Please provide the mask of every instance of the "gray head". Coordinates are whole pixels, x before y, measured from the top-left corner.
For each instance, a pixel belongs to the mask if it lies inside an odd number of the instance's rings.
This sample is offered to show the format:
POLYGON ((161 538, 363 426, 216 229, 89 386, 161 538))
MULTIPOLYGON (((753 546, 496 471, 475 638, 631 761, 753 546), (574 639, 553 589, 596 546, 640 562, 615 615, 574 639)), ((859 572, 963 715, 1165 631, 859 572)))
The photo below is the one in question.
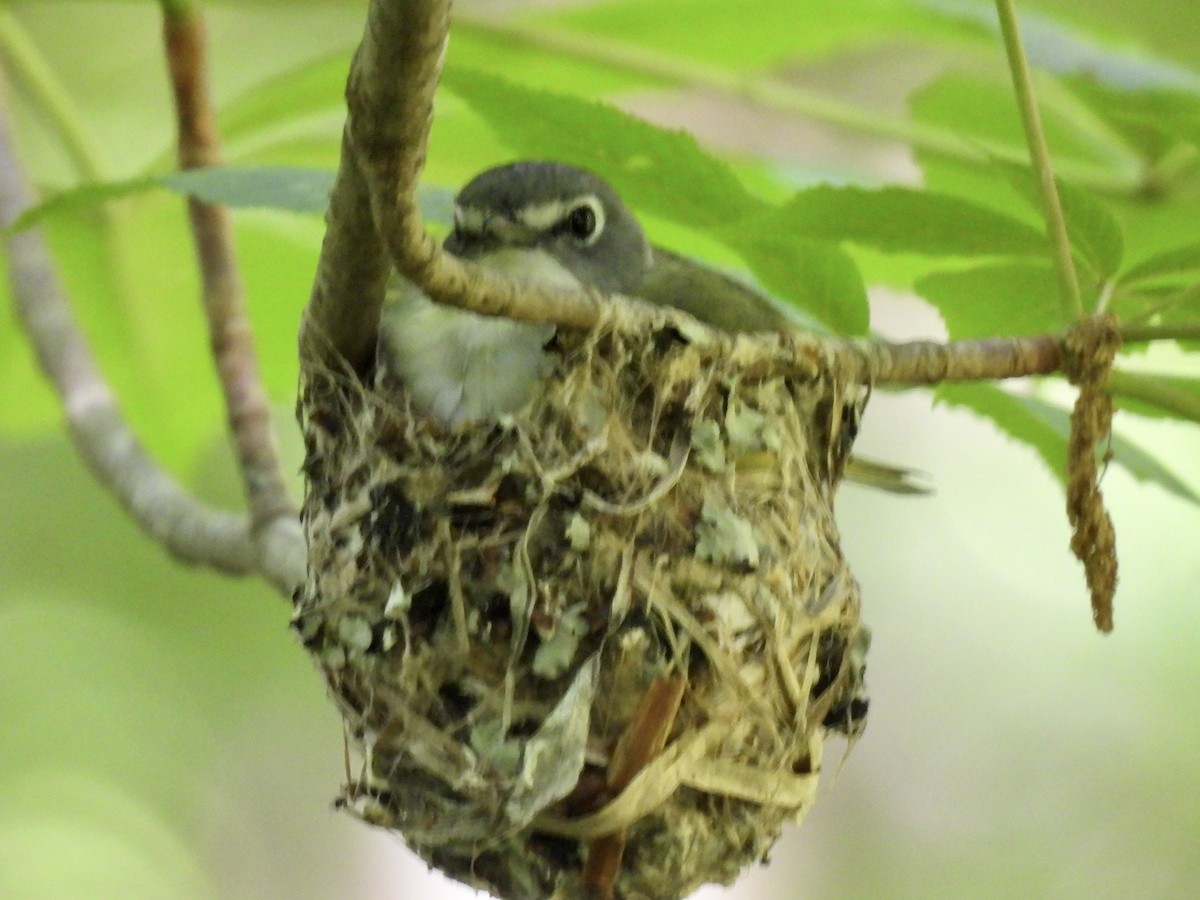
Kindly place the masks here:
POLYGON ((471 260, 503 248, 526 248, 544 251, 582 282, 613 292, 633 294, 650 266, 650 247, 638 222, 609 184, 586 170, 554 162, 524 161, 490 169, 472 179, 456 196, 453 233, 444 241, 447 252, 471 260))

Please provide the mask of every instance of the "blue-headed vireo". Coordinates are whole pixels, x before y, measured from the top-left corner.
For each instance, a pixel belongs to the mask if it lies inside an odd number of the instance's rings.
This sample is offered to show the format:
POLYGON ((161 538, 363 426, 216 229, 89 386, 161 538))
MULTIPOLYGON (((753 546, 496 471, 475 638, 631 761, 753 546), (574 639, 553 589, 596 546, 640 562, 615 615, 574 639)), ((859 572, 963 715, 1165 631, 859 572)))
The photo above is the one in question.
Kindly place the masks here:
MULTIPOLYGON (((790 317, 767 296, 716 270, 650 244, 636 218, 609 184, 590 172, 557 162, 523 161, 491 169, 472 179, 455 198, 452 232, 443 243, 446 252, 516 277, 569 287, 586 285, 680 308, 708 324, 730 331, 768 331, 796 327, 790 317)), ((434 303, 399 276, 392 276, 381 318, 378 353, 383 369, 403 383, 417 410, 451 424, 517 412, 535 396, 552 362, 544 348, 555 332, 554 326, 483 316, 434 303)), ((913 473, 883 464, 852 459, 846 470, 847 477, 893 491, 909 493, 926 490, 913 473)))

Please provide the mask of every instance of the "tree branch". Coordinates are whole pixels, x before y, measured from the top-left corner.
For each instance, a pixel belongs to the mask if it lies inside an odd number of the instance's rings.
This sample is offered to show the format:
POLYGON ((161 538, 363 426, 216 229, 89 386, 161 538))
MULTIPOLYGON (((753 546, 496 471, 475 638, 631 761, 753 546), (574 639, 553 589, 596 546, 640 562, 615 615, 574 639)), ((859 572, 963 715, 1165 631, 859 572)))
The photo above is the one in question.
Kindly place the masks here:
MULTIPOLYGON (((449 22, 449 1, 374 0, 370 8, 362 42, 353 61, 347 87, 348 116, 343 142, 343 157, 331 202, 329 226, 304 329, 327 363, 340 356, 362 373, 373 355, 386 271, 384 247, 399 271, 437 301, 483 314, 583 328, 618 319, 628 326, 654 328, 674 323, 695 333, 715 334, 676 310, 609 296, 592 289, 568 291, 511 279, 446 255, 424 228, 414 192, 423 163, 449 22), (377 231, 370 234, 365 213, 369 203, 377 231)), ((795 332, 787 340, 798 364, 806 367, 815 355, 835 355, 861 379, 878 383, 926 384, 940 380, 1009 377, 1054 372, 1061 363, 1061 339, 1056 336, 1008 341, 972 341, 941 345, 924 342, 902 344, 820 337, 795 332)), ((768 338, 761 344, 765 356, 775 356, 779 347, 768 338)))
MULTIPOLYGON (((188 211, 203 287, 203 304, 207 319, 211 349, 224 396, 229 424, 250 513, 251 535, 258 544, 263 566, 279 567, 272 580, 294 587, 303 579, 304 559, 296 509, 289 499, 278 458, 277 441, 271 421, 269 400, 263 385, 237 267, 228 211, 222 206, 188 198, 188 211)), ((221 155, 215 115, 208 94, 204 26, 199 14, 183 5, 164 3, 164 42, 175 103, 180 168, 186 169, 219 164, 221 155)))
MULTIPOLYGON (((208 565, 231 574, 248 574, 256 569, 256 558, 247 519, 199 503, 151 459, 125 423, 118 406, 70 312, 40 228, 5 234, 10 282, 18 319, 31 338, 41 366, 63 401, 69 433, 81 455, 103 485, 108 488, 144 531, 184 562, 208 565)), ((6 229, 34 200, 16 157, 6 108, 0 107, 0 222, 6 229)))

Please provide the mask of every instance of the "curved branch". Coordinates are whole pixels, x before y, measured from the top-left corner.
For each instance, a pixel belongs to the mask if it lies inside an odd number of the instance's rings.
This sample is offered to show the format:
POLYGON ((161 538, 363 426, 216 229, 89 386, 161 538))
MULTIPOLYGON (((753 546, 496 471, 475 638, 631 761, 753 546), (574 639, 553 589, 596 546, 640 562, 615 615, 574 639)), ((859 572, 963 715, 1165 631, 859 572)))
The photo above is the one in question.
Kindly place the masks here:
MULTIPOLYGON (((290 501, 280 466, 268 399, 262 380, 235 256, 229 213, 224 207, 189 196, 188 211, 203 287, 203 304, 208 325, 211 348, 222 390, 250 514, 252 536, 258 544, 263 565, 281 568, 277 574, 289 595, 304 577, 304 556, 288 546, 299 547, 298 511, 290 501)), ((164 5, 164 42, 175 103, 180 169, 217 165, 221 160, 218 129, 208 93, 203 20, 188 7, 164 5)))
MULTIPOLYGON (((331 203, 329 226, 304 327, 311 340, 302 340, 302 347, 317 346, 326 357, 341 357, 362 373, 372 360, 389 254, 397 269, 435 300, 483 314, 583 328, 618 320, 629 327, 677 324, 693 333, 713 333, 681 312, 606 295, 595 290, 568 291, 511 279, 447 255, 425 230, 414 193, 423 163, 449 22, 449 1, 373 0, 361 44, 353 61, 347 87, 348 116, 343 141, 343 157, 331 203)), ((1062 363, 1060 336, 1010 340, 896 344, 795 333, 787 337, 795 362, 804 368, 816 355, 831 356, 864 380, 884 384, 927 384, 941 380, 1009 377, 1056 372, 1062 363)), ((760 343, 764 356, 777 357, 779 346, 769 339, 760 343)))
MULTIPOLYGON (((256 570, 256 557, 246 518, 209 507, 195 500, 150 458, 126 424, 116 402, 70 312, 40 228, 6 234, 10 281, 18 319, 31 338, 43 371, 50 378, 62 400, 71 437, 90 468, 143 529, 182 561, 208 565, 231 574, 247 574, 256 570)), ((6 109, 0 108, 0 223, 6 228, 34 201, 16 158, 6 109)))

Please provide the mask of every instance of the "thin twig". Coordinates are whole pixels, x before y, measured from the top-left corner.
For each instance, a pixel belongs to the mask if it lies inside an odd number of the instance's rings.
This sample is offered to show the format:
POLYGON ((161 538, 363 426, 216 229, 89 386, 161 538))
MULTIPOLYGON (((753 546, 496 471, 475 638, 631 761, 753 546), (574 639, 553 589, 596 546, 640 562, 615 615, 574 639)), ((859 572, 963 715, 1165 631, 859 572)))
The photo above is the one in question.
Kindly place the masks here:
MULTIPOLYGON (((189 197, 188 210, 203 286, 203 300, 212 352, 222 389, 250 514, 252 535, 259 540, 274 529, 297 531, 298 512, 288 497, 278 457, 277 442, 271 419, 269 399, 263 384, 235 257, 229 213, 224 207, 189 197)), ((179 165, 183 170, 221 163, 216 118, 208 95, 204 26, 200 15, 181 4, 164 3, 164 40, 177 117, 179 165)), ((302 565, 296 565, 293 586, 298 585, 303 575, 302 565)))
POLYGON ((1060 201, 1025 53, 1012 0, 996 0, 1001 29, 1033 167, 1037 175, 1044 216, 1057 276, 1064 320, 1070 324, 1083 316, 1083 306, 1063 211, 1060 201))
MULTIPOLYGON (((256 570, 256 556, 246 517, 221 511, 198 502, 152 460, 130 430, 71 313, 40 228, 6 234, 9 274, 18 319, 30 337, 42 368, 62 399, 69 431, 75 445, 100 482, 112 492, 141 528, 183 562, 208 565, 231 574, 247 574, 256 570)), ((0 223, 6 228, 35 201, 15 155, 6 108, 0 107, 0 223)))

